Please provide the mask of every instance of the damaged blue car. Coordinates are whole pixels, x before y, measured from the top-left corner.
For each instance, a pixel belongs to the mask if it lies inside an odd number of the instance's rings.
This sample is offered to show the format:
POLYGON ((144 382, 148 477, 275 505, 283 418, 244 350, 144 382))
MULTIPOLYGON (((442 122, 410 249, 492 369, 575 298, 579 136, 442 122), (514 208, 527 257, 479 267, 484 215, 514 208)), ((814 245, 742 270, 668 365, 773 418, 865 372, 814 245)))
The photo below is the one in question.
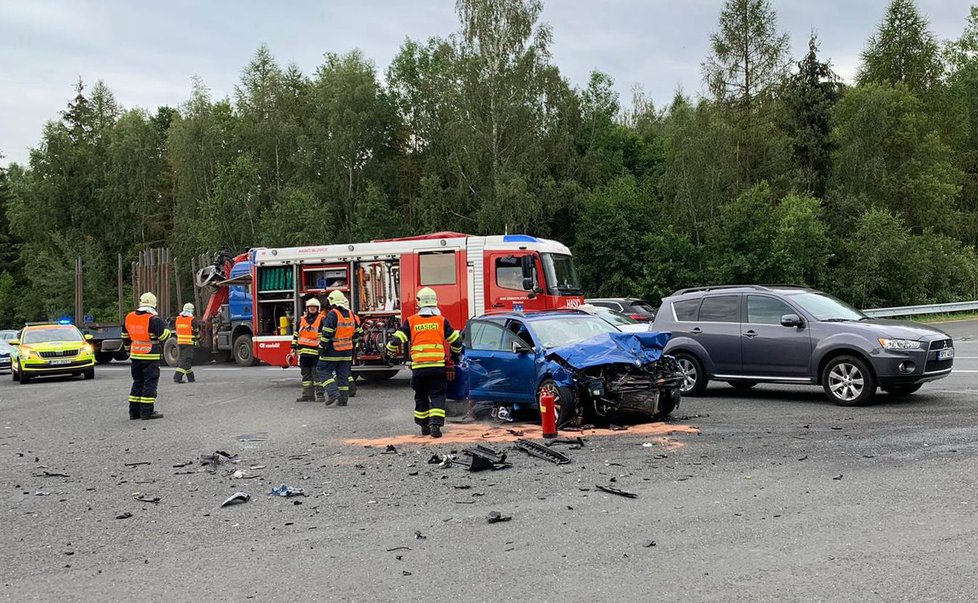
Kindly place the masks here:
POLYGON ((541 393, 548 391, 556 398, 558 426, 608 423, 612 416, 627 414, 661 418, 670 414, 679 404, 682 373, 674 358, 662 353, 671 334, 653 332, 625 333, 598 317, 575 309, 526 313, 514 312, 493 313, 469 320, 463 333, 464 351, 460 364, 455 397, 466 397, 475 404, 506 408, 530 408, 538 410, 541 393))

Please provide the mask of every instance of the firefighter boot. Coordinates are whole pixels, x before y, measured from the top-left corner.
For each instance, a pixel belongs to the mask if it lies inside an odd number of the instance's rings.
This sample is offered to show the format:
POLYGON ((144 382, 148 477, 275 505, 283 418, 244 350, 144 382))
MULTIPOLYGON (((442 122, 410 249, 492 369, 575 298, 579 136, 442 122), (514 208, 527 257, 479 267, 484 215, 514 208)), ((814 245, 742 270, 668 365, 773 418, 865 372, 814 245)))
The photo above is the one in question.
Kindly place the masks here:
POLYGON ((149 420, 163 418, 163 414, 157 412, 152 404, 142 404, 141 412, 140 417, 143 420, 149 420))
POLYGON ((178 370, 179 371, 175 371, 173 379, 174 383, 181 384, 183 383, 183 373, 178 370))
POLYGON ((296 402, 309 402, 316 401, 316 397, 314 395, 314 391, 312 387, 303 387, 302 391, 302 395, 296 399, 296 402))
POLYGON ((340 394, 337 392, 333 393, 330 393, 328 397, 324 401, 325 406, 329 406, 337 402, 340 398, 340 394))
POLYGON ((348 405, 349 393, 345 391, 341 391, 338 396, 338 400, 337 405, 339 407, 344 407, 348 405))
POLYGON ((316 395, 316 402, 321 403, 325 403, 325 396, 324 392, 317 392, 316 395))
POLYGON ((421 428, 421 435, 423 436, 427 436, 431 435, 431 431, 429 425, 422 425, 421 428))
POLYGON ((194 383, 195 381, 195 376, 192 370, 188 372, 187 371, 186 375, 188 383, 194 383))
POLYGON ((130 420, 137 420, 141 418, 141 403, 137 402, 129 402, 129 416, 130 420))
POLYGON ((349 389, 348 398, 352 398, 356 396, 357 390, 356 378, 352 375, 349 380, 349 389))
POLYGON ((441 438, 442 436, 441 430, 439 425, 430 425, 430 434, 432 438, 441 438))

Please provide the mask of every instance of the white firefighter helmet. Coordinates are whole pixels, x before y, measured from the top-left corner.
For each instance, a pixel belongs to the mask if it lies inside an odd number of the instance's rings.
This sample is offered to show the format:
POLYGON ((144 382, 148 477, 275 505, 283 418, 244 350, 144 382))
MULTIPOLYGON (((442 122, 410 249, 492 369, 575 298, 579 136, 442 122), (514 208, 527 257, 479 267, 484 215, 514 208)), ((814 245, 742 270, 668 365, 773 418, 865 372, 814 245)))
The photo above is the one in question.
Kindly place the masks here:
POLYGON ((157 304, 157 298, 154 294, 150 292, 146 292, 141 295, 139 299, 139 305, 149 307, 156 308, 157 304))
POLYGON ((333 290, 328 294, 328 300, 329 304, 338 306, 347 307, 349 306, 349 302, 345 295, 341 291, 333 290))
POLYGON ((321 307, 321 303, 318 298, 314 296, 307 300, 305 303, 306 310, 307 309, 314 307, 318 309, 321 307))
POLYGON ((437 307, 437 295, 435 291, 428 287, 424 287, 417 292, 417 303, 419 308, 433 307, 437 307))
POLYGON ((193 304, 189 302, 184 304, 182 312, 185 314, 191 315, 193 314, 195 309, 193 304))

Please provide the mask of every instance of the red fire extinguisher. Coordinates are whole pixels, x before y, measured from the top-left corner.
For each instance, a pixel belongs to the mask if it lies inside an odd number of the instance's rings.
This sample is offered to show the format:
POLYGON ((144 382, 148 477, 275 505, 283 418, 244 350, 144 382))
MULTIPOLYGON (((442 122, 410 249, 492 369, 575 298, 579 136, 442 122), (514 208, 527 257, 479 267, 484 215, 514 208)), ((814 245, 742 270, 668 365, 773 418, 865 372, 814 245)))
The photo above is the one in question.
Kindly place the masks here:
POLYGON ((543 437, 549 439, 557 437, 556 414, 556 407, 555 409, 556 400, 554 394, 548 389, 544 389, 539 396, 540 409, 543 437))

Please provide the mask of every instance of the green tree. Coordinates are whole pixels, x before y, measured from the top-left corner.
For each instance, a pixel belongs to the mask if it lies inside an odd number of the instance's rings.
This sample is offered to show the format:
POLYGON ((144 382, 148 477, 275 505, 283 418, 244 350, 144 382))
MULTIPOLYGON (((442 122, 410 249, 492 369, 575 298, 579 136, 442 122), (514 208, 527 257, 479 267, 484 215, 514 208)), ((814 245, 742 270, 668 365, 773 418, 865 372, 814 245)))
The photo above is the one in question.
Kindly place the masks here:
POLYGON ((947 44, 945 50, 946 61, 949 66, 948 83, 949 106, 957 108, 952 126, 957 133, 958 164, 964 173, 963 188, 960 198, 962 234, 971 245, 978 243, 978 6, 973 6, 966 26, 960 38, 947 44))
POLYGON ((953 227, 955 200, 959 192, 961 175, 954 165, 952 149, 942 141, 922 102, 902 84, 891 87, 887 85, 869 84, 849 90, 835 111, 832 138, 837 148, 834 154, 833 182, 838 194, 852 197, 861 195, 875 203, 903 216, 909 226, 917 233, 929 227, 948 233, 953 227))
POLYGON ((262 211, 260 218, 260 239, 262 246, 277 247, 338 243, 332 213, 312 191, 300 188, 286 188, 270 206, 262 211))
POLYGON ((826 283, 835 243, 831 238, 828 227, 822 217, 821 203, 818 199, 793 195, 789 195, 781 200, 774 212, 776 228, 771 248, 773 259, 772 282, 791 284, 802 284, 819 287, 826 283))
POLYGON ((768 283, 777 282, 780 269, 774 252, 778 226, 774 210, 775 205, 771 187, 765 182, 756 185, 722 208, 716 231, 708 246, 708 268, 713 277, 713 282, 720 284, 768 283))
POLYGON ((786 143, 776 129, 777 105, 774 101, 774 92, 787 76, 790 57, 789 37, 778 31, 776 14, 768 0, 726 0, 719 18, 719 30, 710 36, 711 53, 702 66, 705 81, 714 99, 726 109, 725 114, 732 126, 733 139, 729 143, 738 163, 738 188, 747 188, 760 179, 772 178, 784 171, 783 148, 786 143))
POLYGON ((876 33, 870 38, 862 55, 862 63, 857 78, 858 84, 903 84, 914 94, 921 94, 939 85, 943 70, 939 46, 926 20, 919 12, 913 0, 892 0, 876 33))
POLYGON ((884 209, 873 208, 868 210, 851 225, 849 236, 841 242, 842 261, 830 290, 858 308, 869 308, 894 305, 910 305, 924 296, 922 284, 927 276, 920 270, 907 270, 908 266, 918 266, 918 257, 911 235, 900 219, 884 209))
POLYGON ((818 57, 818 40, 814 33, 809 40, 809 53, 797 65, 798 71, 789 77, 782 95, 786 108, 786 128, 790 137, 795 163, 799 171, 799 184, 801 189, 808 191, 820 198, 824 196, 831 167, 831 113, 841 94, 842 87, 827 61, 820 61, 818 57))

